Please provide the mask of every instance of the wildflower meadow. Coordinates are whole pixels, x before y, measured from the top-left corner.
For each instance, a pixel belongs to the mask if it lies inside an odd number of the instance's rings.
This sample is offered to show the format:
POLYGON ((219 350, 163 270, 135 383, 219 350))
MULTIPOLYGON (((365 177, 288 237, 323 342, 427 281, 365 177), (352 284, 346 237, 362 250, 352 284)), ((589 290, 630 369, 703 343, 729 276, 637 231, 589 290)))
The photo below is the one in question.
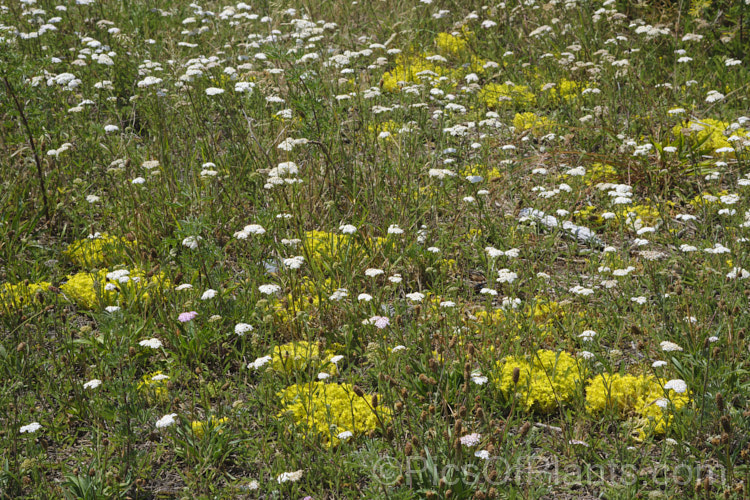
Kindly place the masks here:
POLYGON ((307 0, 209 1, 0 0, 0 498, 85 499, 414 499, 747 498, 750 479, 750 80, 750 0, 307 0))

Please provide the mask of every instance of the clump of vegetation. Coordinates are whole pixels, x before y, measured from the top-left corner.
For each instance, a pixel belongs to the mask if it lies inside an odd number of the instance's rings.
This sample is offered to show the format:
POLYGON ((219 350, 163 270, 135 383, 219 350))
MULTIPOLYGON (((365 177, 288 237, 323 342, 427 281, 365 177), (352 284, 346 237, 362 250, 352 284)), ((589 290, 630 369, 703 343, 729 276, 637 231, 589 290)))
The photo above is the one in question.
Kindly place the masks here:
POLYGON ((131 269, 119 269, 111 271, 104 269, 92 272, 83 271, 67 277, 67 281, 61 285, 60 289, 66 297, 84 309, 90 309, 101 308, 125 303, 146 305, 150 303, 154 295, 161 295, 169 286, 169 281, 163 273, 149 275, 141 269, 135 268, 131 269))
POLYGON ((527 358, 510 356, 500 364, 496 383, 508 400, 517 401, 519 406, 527 411, 535 410, 544 413, 549 412, 570 401, 575 396, 579 383, 582 378, 582 369, 570 354, 563 352, 558 353, 547 350, 540 350, 527 358))
POLYGON ((85 239, 77 240, 69 245, 64 252, 67 257, 77 266, 85 269, 98 268, 98 267, 124 263, 127 258, 129 252, 135 247, 135 243, 130 241, 125 238, 112 236, 106 233, 101 234, 97 233, 85 239))
POLYGON ((368 433, 382 427, 389 419, 390 411, 386 408, 378 408, 377 395, 364 394, 358 387, 347 384, 317 382, 304 384, 296 384, 285 389, 278 394, 284 407, 280 415, 289 414, 296 425, 303 430, 321 435, 328 446, 334 446, 354 436, 368 433))
POLYGON ((48 291, 51 283, 42 281, 35 283, 16 283, 18 284, 6 283, 0 286, 0 311, 3 312, 18 310, 33 304, 36 297, 48 291))
POLYGON ((586 408, 591 413, 612 412, 621 417, 636 416, 645 422, 640 422, 639 436, 644 439, 645 435, 643 427, 656 434, 665 434, 672 418, 671 413, 682 409, 690 400, 689 394, 677 392, 673 389, 664 389, 664 382, 653 376, 645 375, 639 376, 614 374, 610 376, 600 375, 590 380, 586 387, 586 408))

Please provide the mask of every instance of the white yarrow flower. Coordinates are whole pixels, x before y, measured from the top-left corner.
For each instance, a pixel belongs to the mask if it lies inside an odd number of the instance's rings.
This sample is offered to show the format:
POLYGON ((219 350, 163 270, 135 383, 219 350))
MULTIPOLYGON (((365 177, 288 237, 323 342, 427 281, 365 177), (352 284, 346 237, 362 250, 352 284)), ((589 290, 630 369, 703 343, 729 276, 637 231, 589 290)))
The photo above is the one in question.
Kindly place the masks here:
POLYGON ((153 349, 157 349, 163 346, 162 342, 158 339, 156 338, 153 338, 149 339, 143 340, 139 342, 139 345, 143 347, 148 347, 153 349))
POLYGON ((155 424, 157 428, 163 428, 168 427, 174 424, 176 420, 177 414, 175 413, 165 415, 158 420, 155 424))
POLYGON ((201 236, 187 236, 189 237, 184 238, 182 242, 182 245, 192 250, 197 249, 200 241, 203 239, 201 236))
POLYGON ((669 341, 662 341, 660 344, 662 351, 667 352, 678 352, 684 350, 679 345, 673 342, 669 341))
POLYGON ((295 256, 290 258, 285 258, 283 261, 284 266, 290 269, 299 269, 303 265, 304 261, 304 256, 295 256))
POLYGON ((234 329, 235 333, 236 334, 241 336, 248 332, 253 331, 253 327, 249 324, 245 323, 239 323, 237 324, 236 324, 234 329))
POLYGON ((276 293, 280 291, 281 289, 282 288, 278 285, 274 284, 266 284, 258 286, 258 289, 262 294, 267 295, 271 295, 276 293))
POLYGON ((33 422, 31 423, 21 427, 19 430, 20 433, 33 433, 43 427, 37 422, 33 422))
POLYGON ((669 390, 673 390, 676 392, 681 394, 686 392, 688 387, 684 380, 680 379, 671 379, 664 385, 664 389, 669 390))
POLYGON ((353 437, 353 433, 350 431, 344 431, 337 434, 337 438, 343 441, 345 441, 353 437))
POLYGON ((258 370, 264 366, 272 360, 272 357, 267 355, 267 356, 260 357, 258 358, 253 362, 248 365, 248 367, 257 371, 258 370))
POLYGON ((586 330, 577 336, 580 338, 585 341, 591 341, 597 334, 595 331, 591 330, 586 330))
POLYGON ((93 379, 83 384, 83 388, 88 389, 93 389, 99 387, 102 383, 102 381, 98 379, 93 379))
POLYGON ((276 477, 278 483, 281 484, 287 482, 295 482, 302 478, 303 470, 299 470, 292 472, 285 472, 276 477))

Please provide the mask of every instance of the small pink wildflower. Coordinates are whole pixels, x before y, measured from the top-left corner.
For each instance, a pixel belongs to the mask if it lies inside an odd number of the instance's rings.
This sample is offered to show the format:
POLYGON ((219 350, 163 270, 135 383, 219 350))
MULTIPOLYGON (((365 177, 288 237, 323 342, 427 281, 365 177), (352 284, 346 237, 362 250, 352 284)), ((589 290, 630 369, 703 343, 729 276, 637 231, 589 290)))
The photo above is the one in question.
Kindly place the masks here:
POLYGON ((387 327, 390 323, 389 319, 388 317, 380 316, 375 316, 371 318, 371 320, 378 329, 383 329, 387 327))
POLYGON ((191 321, 197 317, 198 313, 195 311, 191 311, 189 312, 185 312, 181 313, 178 317, 178 321, 185 323, 191 321))
POLYGON ((480 442, 481 438, 481 434, 477 433, 473 433, 468 435, 467 435, 460 438, 460 442, 463 446, 472 447, 476 445, 480 442))

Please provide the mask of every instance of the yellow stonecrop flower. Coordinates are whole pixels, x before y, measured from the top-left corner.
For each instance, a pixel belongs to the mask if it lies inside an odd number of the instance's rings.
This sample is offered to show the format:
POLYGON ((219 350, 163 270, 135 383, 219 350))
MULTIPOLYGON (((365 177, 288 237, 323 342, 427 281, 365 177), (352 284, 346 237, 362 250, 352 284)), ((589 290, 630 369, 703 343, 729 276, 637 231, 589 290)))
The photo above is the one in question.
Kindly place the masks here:
POLYGON ((479 176, 483 177, 483 180, 493 181, 502 178, 502 174, 496 167, 488 167, 482 164, 474 164, 465 166, 461 171, 459 175, 465 178, 472 176, 479 176))
POLYGON ((205 435, 206 431, 210 432, 215 429, 218 429, 217 432, 221 433, 221 426, 229 421, 227 417, 220 418, 218 419, 212 416, 206 421, 191 421, 191 427, 192 431, 195 436, 200 439, 205 435))
POLYGON ((499 308, 489 311, 484 310, 473 313, 477 323, 487 326, 496 326, 502 324, 506 331, 514 333, 514 339, 520 338, 520 334, 527 330, 528 321, 532 321, 544 335, 554 333, 558 326, 559 322, 565 318, 566 314, 563 308, 556 302, 540 297, 536 297, 533 305, 528 305, 522 310, 505 309, 499 308))
POLYGON ((131 242, 124 238, 112 236, 105 233, 97 236, 75 241, 69 245, 64 252, 71 260, 75 264, 80 267, 89 269, 98 267, 104 265, 120 264, 126 261, 128 250, 135 247, 135 242, 131 242))
POLYGON ((317 343, 305 341, 295 341, 274 348, 270 364, 270 368, 277 372, 290 374, 296 372, 302 372, 311 367, 314 371, 322 371, 332 375, 338 375, 338 366, 330 360, 335 356, 335 352, 328 350, 321 352, 317 343))
POLYGON ((144 375, 136 388, 141 393, 151 402, 156 401, 166 401, 168 392, 167 382, 169 378, 168 376, 164 375, 162 371, 157 371, 144 375))
POLYGON ((460 36, 456 36, 452 34, 441 32, 436 36, 435 43, 440 52, 451 54, 461 54, 466 48, 468 43, 467 40, 460 36))
POLYGON ((525 308, 525 316, 538 324, 545 324, 554 321, 561 321, 566 315, 564 308, 558 302, 550 300, 541 296, 536 296, 534 299, 534 304, 525 308))
MULTIPOLYGON (((472 54, 469 59, 468 65, 464 69, 463 67, 455 72, 454 75, 457 78, 463 78, 466 74, 470 73, 475 73, 480 76, 485 74, 486 72, 485 64, 488 62, 487 60, 472 54)), ((504 63, 504 66, 507 66, 507 63, 504 63)))
POLYGON ((599 375, 588 382, 586 389, 586 408, 589 413, 613 412, 622 417, 636 417, 635 422, 638 427, 640 438, 644 437, 647 431, 659 435, 666 433, 672 418, 670 410, 678 410, 682 408, 691 400, 688 393, 681 394, 671 390, 665 391, 661 382, 653 376, 647 375, 638 376, 615 374, 613 375, 599 375))
POLYGON ((517 113, 513 120, 513 125, 518 132, 522 131, 531 130, 532 134, 539 134, 547 132, 553 128, 555 124, 553 121, 546 117, 537 115, 531 112, 527 112, 523 113, 517 113))
POLYGON ((587 171, 583 181, 589 186, 593 186, 600 183, 614 183, 618 182, 619 178, 617 171, 613 166, 607 164, 595 163, 587 171))
POLYGON ((380 139, 393 140, 393 134, 398 134, 401 129, 404 128, 404 125, 393 121, 394 120, 390 120, 377 124, 368 124, 368 131, 372 134, 376 135, 380 139), (386 132, 391 134, 391 136, 384 138, 379 137, 379 133, 386 132))
POLYGON ((535 323, 546 323, 550 321, 561 320, 566 314, 562 306, 557 302, 553 301, 537 296, 535 299, 534 305, 527 307, 527 316, 533 319, 535 323))
POLYGON ((702 16, 704 12, 708 10, 712 5, 712 0, 690 0, 690 6, 688 12, 693 18, 698 18, 702 16))
POLYGON ((426 59, 424 55, 418 55, 416 56, 403 56, 398 59, 395 67, 390 71, 384 74, 382 80, 382 88, 387 91, 392 92, 398 92, 402 84, 417 83, 423 81, 420 77, 424 76, 429 80, 436 80, 441 76, 446 76, 450 73, 449 69, 440 66, 426 59))
POLYGON ((221 74, 216 77, 210 77, 209 80, 212 85, 220 88, 224 88, 232 79, 229 75, 225 74, 221 74))
POLYGON ((498 362, 499 373, 494 376, 494 381, 502 391, 506 398, 515 399, 517 405, 527 411, 538 411, 544 413, 550 412, 557 408, 559 404, 564 404, 572 399, 575 394, 582 376, 581 370, 575 358, 566 352, 557 353, 549 350, 540 350, 528 357, 519 357, 509 356, 504 361, 498 362), (513 372, 517 367, 519 371, 518 384, 513 384, 513 372))
POLYGON ((622 219, 635 223, 640 220, 640 224, 647 226, 655 226, 660 220, 660 213, 657 207, 652 206, 648 204, 640 204, 624 208, 617 213, 617 221, 622 219))
POLYGON ((709 192, 705 192, 697 196, 688 203, 695 208, 703 208, 721 204, 720 203, 720 197, 724 196, 729 195, 729 190, 723 190, 713 194, 709 192))
POLYGON ((337 261, 347 255, 357 255, 361 250, 360 246, 351 235, 343 234, 339 234, 322 231, 314 230, 305 232, 303 238, 303 245, 306 249, 308 253, 308 260, 317 260, 329 262, 337 261))
POLYGON ((454 273, 458 271, 457 263, 455 259, 443 258, 435 262, 434 266, 435 268, 448 273, 454 273))
POLYGON ((570 101, 576 98, 583 89, 580 83, 563 78, 558 84, 548 90, 550 98, 551 99, 556 102, 563 101, 570 101))
POLYGON ((512 104, 520 106, 530 106, 535 104, 536 100, 536 96, 531 92, 527 86, 505 84, 489 83, 482 88, 478 95, 480 101, 491 108, 512 104))
POLYGON ((495 325, 503 322, 507 320, 513 314, 501 308, 497 308, 490 311, 484 310, 477 311, 473 313, 474 317, 476 318, 476 322, 486 325, 495 325))
MULTIPOLYGON (((672 132, 676 137, 683 135, 690 145, 700 145, 701 151, 713 152, 718 148, 732 147, 725 134, 730 124, 715 119, 707 118, 706 119, 689 121, 686 125, 683 124, 673 127, 672 132)), ((740 137, 747 137, 747 133, 741 130, 737 130, 732 133, 740 137)))
POLYGON ((52 284, 48 282, 39 282, 37 283, 20 283, 16 284, 6 283, 0 286, 0 313, 10 310, 20 309, 32 303, 36 294, 45 292, 52 284))
POLYGON ((168 289, 169 281, 163 272, 148 278, 145 272, 137 268, 130 270, 119 270, 111 271, 104 269, 92 272, 80 272, 68 277, 68 281, 60 287, 61 291, 71 300, 86 309, 93 309, 110 305, 122 304, 130 300, 145 304, 149 303, 153 291, 168 289))
POLYGON ((600 225, 605 223, 605 219, 601 215, 596 213, 597 211, 597 207, 590 205, 588 205, 580 210, 576 210, 573 214, 573 218, 576 222, 587 223, 594 223, 600 225))
POLYGON ((390 410, 381 406, 375 408, 371 405, 372 395, 357 396, 351 384, 312 382, 310 383, 293 385, 279 392, 278 396, 283 406, 279 416, 289 415, 293 418, 295 425, 303 430, 321 435, 330 447, 337 446, 348 432, 353 436, 366 433, 375 429, 390 420, 390 410))

